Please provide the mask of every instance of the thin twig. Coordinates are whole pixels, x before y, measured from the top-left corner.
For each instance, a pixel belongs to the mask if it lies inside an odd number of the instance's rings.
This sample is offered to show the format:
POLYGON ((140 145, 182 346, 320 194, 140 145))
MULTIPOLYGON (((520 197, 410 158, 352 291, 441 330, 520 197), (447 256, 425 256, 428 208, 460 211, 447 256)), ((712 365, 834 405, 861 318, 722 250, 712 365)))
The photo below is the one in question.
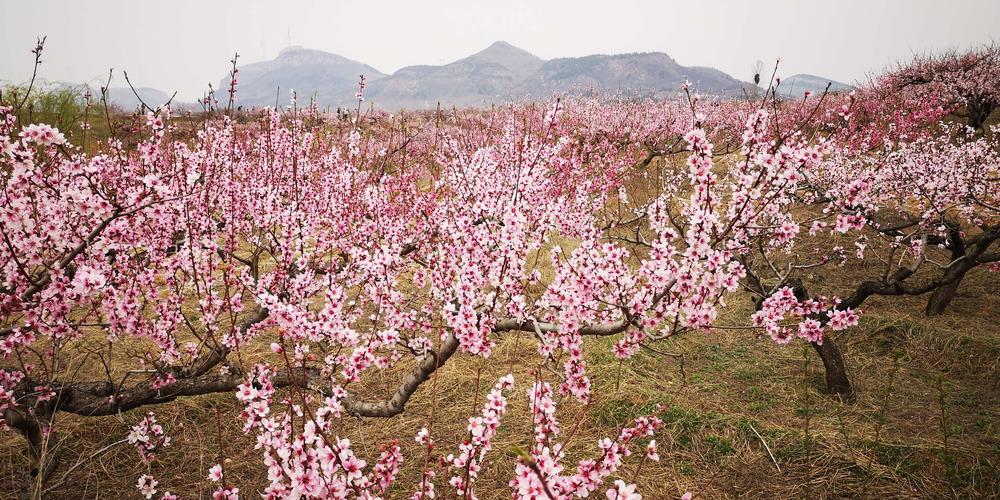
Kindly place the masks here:
POLYGON ((750 428, 763 445, 769 456, 772 462, 775 466, 778 472, 781 473, 780 467, 767 443, 758 431, 754 427, 752 424, 747 424, 750 428))

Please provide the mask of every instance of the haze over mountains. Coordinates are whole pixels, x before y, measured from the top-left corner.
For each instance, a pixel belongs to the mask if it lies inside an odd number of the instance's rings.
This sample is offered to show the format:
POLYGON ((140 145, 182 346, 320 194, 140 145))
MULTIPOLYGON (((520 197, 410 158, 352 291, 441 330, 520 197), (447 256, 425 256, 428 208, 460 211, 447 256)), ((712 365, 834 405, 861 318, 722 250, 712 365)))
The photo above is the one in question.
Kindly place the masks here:
MULTIPOLYGON (((170 101, 172 95, 158 89, 147 87, 136 87, 134 91, 129 87, 108 87, 107 92, 107 98, 109 102, 125 110, 131 110, 139 106, 142 101, 153 107, 158 106, 170 101)), ((58 92, 67 91, 82 100, 86 93, 90 94, 92 104, 99 105, 101 97, 101 87, 104 82, 94 80, 84 83, 75 83, 63 81, 53 81, 42 78, 37 78, 32 89, 43 91, 54 91, 58 92)), ((173 109, 196 109, 196 105, 192 103, 182 103, 175 100, 171 101, 173 109)), ((6 83, 0 80, 0 85, 6 83)))
MULTIPOLYGON (((545 60, 503 41, 498 41, 481 51, 445 65, 419 65, 403 67, 392 74, 386 74, 367 64, 325 51, 294 46, 283 49, 275 59, 238 66, 237 105, 245 107, 282 106, 289 103, 291 90, 295 90, 302 106, 314 99, 320 107, 355 107, 359 74, 366 77, 365 103, 387 111, 402 109, 431 109, 437 106, 487 106, 521 100, 549 100, 554 95, 619 92, 648 97, 676 97, 682 83, 689 80, 697 93, 727 97, 739 97, 753 86, 712 67, 684 66, 665 53, 653 52, 560 58, 545 60)), ((804 91, 822 92, 830 82, 832 91, 851 89, 849 85, 812 75, 795 75, 782 80, 778 93, 788 97, 801 96, 804 91)), ((124 109, 133 109, 140 104, 130 88, 109 88, 109 100, 124 109)), ((165 103, 172 93, 146 87, 135 89, 147 104, 154 107, 165 103)), ((228 75, 219 81, 215 96, 222 106, 227 103, 228 75)), ((200 105, 174 101, 173 106, 179 109, 201 109, 200 105)), ((91 94, 99 97, 99 92, 91 82, 91 94)))
MULTIPOLYGON (((524 98, 547 98, 556 93, 597 91, 610 92, 619 90, 646 95, 675 94, 681 83, 689 79, 702 93, 722 95, 739 95, 744 83, 718 70, 698 67, 683 67, 664 53, 646 53, 559 58, 547 61, 503 41, 498 41, 480 52, 445 65, 409 65, 388 76, 366 64, 322 51, 295 47, 285 48, 274 60, 246 65, 239 69, 238 103, 245 106, 273 105, 277 96, 279 103, 287 102, 289 89, 295 89, 302 103, 313 96, 320 106, 355 106, 358 76, 363 73, 367 82, 365 98, 377 107, 389 110, 402 108, 415 109, 433 108, 439 102, 445 106, 480 106, 502 103, 524 98)), ((229 80, 223 77, 218 88, 226 88, 229 80)))
POLYGON ((828 83, 830 92, 841 92, 853 88, 849 85, 812 75, 802 74, 798 74, 787 78, 783 78, 779 86, 779 93, 788 96, 802 96, 804 92, 808 91, 816 94, 826 90, 828 83))
POLYGON ((484 50, 470 56, 448 64, 439 66, 420 65, 403 67, 392 75, 372 82, 366 90, 366 97, 383 109, 404 108, 417 109, 435 107, 438 101, 447 106, 474 106, 505 102, 526 93, 521 84, 545 65, 545 61, 528 52, 503 42, 496 42, 484 50))
MULTIPOLYGON (((560 58, 545 60, 503 41, 498 41, 481 51, 448 64, 407 66, 388 75, 367 64, 325 51, 294 46, 283 49, 274 60, 239 65, 237 103, 242 107, 288 105, 291 90, 295 89, 301 105, 315 99, 320 107, 355 107, 359 74, 366 77, 365 104, 389 111, 400 109, 430 109, 438 106, 486 106, 520 100, 550 99, 553 95, 620 92, 655 97, 676 97, 682 82, 690 81, 695 91, 708 95, 739 97, 753 85, 711 67, 683 66, 665 53, 654 52, 560 58)), ((850 89, 849 85, 812 75, 795 75, 783 79, 779 89, 783 96, 801 96, 804 91, 819 93, 830 83, 832 92, 850 89)), ((130 88, 109 88, 109 100, 125 109, 135 108, 139 103, 130 88)), ((136 90, 148 105, 157 106, 169 99, 171 93, 144 86, 136 90)), ((218 101, 224 106, 230 79, 226 75, 216 87, 218 101)), ((198 105, 173 101, 176 108, 201 109, 198 105)), ((92 87, 92 95, 100 93, 92 87)))
MULTIPOLYGON (((676 95, 681 84, 687 80, 702 94, 725 96, 740 96, 744 88, 751 85, 714 68, 681 65, 667 54, 656 52, 559 58, 546 61, 506 42, 498 41, 481 51, 448 64, 407 66, 390 75, 382 73, 370 65, 327 52, 295 46, 286 48, 273 60, 240 66, 237 100, 241 106, 263 106, 288 103, 290 90, 295 89, 301 104, 312 98, 322 107, 354 107, 359 74, 366 77, 365 102, 386 110, 434 108, 439 102, 444 106, 485 106, 523 99, 547 99, 554 94, 619 91, 659 97, 676 95)), ((809 75, 797 75, 788 79, 788 83, 795 83, 795 94, 806 90, 821 91, 829 80, 809 75)), ((219 89, 228 88, 228 76, 220 80, 219 89)), ((834 89, 849 88, 844 84, 834 82, 834 89)))
MULTIPOLYGON (((112 87, 108 89, 108 101, 126 110, 130 110, 140 105, 140 97, 148 106, 157 106, 167 102, 171 96, 165 92, 157 89, 145 87, 139 87, 135 89, 135 93, 131 88, 125 87, 112 87), (139 98, 135 97, 137 93, 139 98)), ((91 94, 95 100, 100 98, 100 90, 91 88, 91 94)))
MULTIPOLYGON (((290 90, 295 90, 300 99, 314 98, 322 105, 348 103, 356 90, 360 74, 364 74, 369 82, 388 76, 370 66, 335 54, 296 46, 282 49, 276 59, 238 66, 237 103, 251 106, 275 105, 276 98, 281 105, 289 101, 290 90)), ((229 85, 229 76, 221 80, 218 92, 220 101, 229 85)))

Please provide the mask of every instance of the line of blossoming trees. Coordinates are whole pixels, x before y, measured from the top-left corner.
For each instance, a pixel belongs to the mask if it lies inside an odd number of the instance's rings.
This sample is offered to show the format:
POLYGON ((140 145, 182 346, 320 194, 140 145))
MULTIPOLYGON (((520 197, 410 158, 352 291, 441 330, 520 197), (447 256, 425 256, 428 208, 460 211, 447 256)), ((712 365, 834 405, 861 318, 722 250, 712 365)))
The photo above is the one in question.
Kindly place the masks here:
MULTIPOLYGON (((777 98, 777 80, 762 99, 704 100, 685 87, 675 102, 573 99, 543 104, 399 116, 373 113, 323 125, 315 109, 260 110, 234 120, 226 113, 209 113, 184 130, 165 108, 148 112, 141 142, 111 138, 98 154, 83 154, 87 126, 74 145, 50 126, 18 122, 17 97, 0 96, 0 279, 0 423, 24 437, 32 463, 24 481, 27 495, 51 492, 60 448, 59 415, 108 416, 207 393, 232 392, 243 406, 244 431, 256 434, 272 496, 381 498, 390 489, 429 499, 446 487, 462 498, 474 498, 476 481, 512 397, 527 392, 534 428, 509 482, 514 498, 641 497, 615 473, 630 455, 658 460, 653 436, 661 422, 654 416, 641 418, 596 443, 591 458, 567 464, 556 416, 560 397, 587 401, 591 393, 584 353, 587 337, 612 337, 620 359, 681 334, 731 327, 763 332, 781 344, 800 338, 813 345, 825 364, 829 392, 848 399, 854 396, 844 359, 827 333, 857 325, 861 305, 872 296, 929 295, 928 314, 943 313, 968 271, 1000 262, 1000 168, 996 130, 983 125, 1000 98, 998 49, 990 46, 967 53, 920 58, 849 93, 777 98), (426 427, 414 437, 424 451, 408 463, 422 471, 418 484, 391 485, 405 461, 399 444, 389 442, 377 457, 359 457, 336 431, 345 416, 384 418, 400 414, 417 390, 454 356, 489 356, 506 335, 535 339, 540 370, 533 380, 500 379, 468 422, 468 435, 459 449, 441 451, 426 427), (819 267, 848 266, 858 281, 844 290, 809 281, 819 267), (750 293, 757 312, 718 315, 734 295, 750 293), (379 397, 366 383, 375 372, 389 373, 399 385, 379 397)), ((170 440, 151 412, 123 434, 147 463, 170 440)), ((219 498, 237 497, 239 491, 220 463, 207 472, 219 498)), ((152 475, 142 475, 136 484, 142 495, 172 497, 152 475)))

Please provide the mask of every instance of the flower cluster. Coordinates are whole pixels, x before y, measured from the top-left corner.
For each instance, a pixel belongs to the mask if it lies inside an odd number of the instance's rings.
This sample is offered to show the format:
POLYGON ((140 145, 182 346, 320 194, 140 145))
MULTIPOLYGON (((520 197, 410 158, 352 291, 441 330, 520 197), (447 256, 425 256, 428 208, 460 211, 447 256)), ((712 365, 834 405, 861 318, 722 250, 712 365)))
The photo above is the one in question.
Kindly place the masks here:
POLYGON ((836 306, 839 301, 835 298, 831 301, 809 299, 801 300, 796 296, 793 288, 785 286, 779 289, 762 301, 760 309, 752 317, 753 325, 764 329, 775 342, 782 344, 787 343, 796 336, 822 345, 825 325, 835 332, 857 325, 860 315, 849 308, 841 309, 836 306), (787 316, 800 319, 795 329, 783 323, 787 316))
MULTIPOLYGON (((350 440, 331 435, 333 421, 341 415, 341 406, 336 396, 319 403, 314 411, 309 408, 311 401, 291 405, 291 414, 270 415, 268 403, 274 391, 271 370, 258 365, 249 380, 241 384, 237 397, 245 406, 246 432, 257 431, 257 448, 262 450, 270 484, 265 491, 267 498, 284 498, 290 496, 313 498, 343 497, 351 493, 365 492, 369 498, 380 498, 394 481, 403 459, 400 447, 395 443, 386 445, 369 473, 365 473, 367 461, 356 456, 352 449, 350 440), (295 432, 292 417, 305 422, 301 432, 295 432)), ((220 464, 211 468, 208 476, 211 481, 223 483, 216 492, 216 498, 229 498, 238 493, 238 489, 224 483, 224 470, 220 464)))
MULTIPOLYGON (((460 446, 460 452, 457 456, 450 453, 446 459, 450 466, 457 473, 451 477, 449 482, 455 489, 457 495, 463 498, 476 498, 474 490, 474 484, 485 456, 493 447, 492 441, 495 436, 500 424, 500 418, 507 412, 507 400, 503 393, 513 388, 514 378, 509 374, 500 379, 488 395, 481 415, 469 418, 467 429, 470 435, 460 446)), ((421 438, 418 434, 418 443, 421 438)))
POLYGON ((157 423, 155 416, 152 412, 149 412, 136 424, 132 427, 127 437, 127 441, 136 448, 140 456, 147 464, 155 458, 155 454, 161 447, 170 446, 170 437, 167 436, 162 426, 157 423))
POLYGON ((20 133, 20 137, 27 142, 44 146, 55 145, 63 145, 66 141, 64 136, 58 129, 45 124, 31 124, 23 129, 20 133))
MULTIPOLYGON (((565 466, 561 463, 565 455, 563 445, 555 440, 561 430, 555 418, 555 404, 552 399, 552 388, 545 382, 536 382, 528 392, 535 432, 535 442, 528 455, 518 458, 515 478, 510 482, 515 498, 524 499, 562 498, 585 498, 598 489, 610 475, 614 474, 631 454, 633 441, 639 438, 652 436, 663 423, 657 417, 640 417, 629 426, 622 429, 616 439, 604 438, 597 442, 600 453, 599 458, 580 460, 573 474, 564 474, 565 466)), ((640 498, 635 492, 635 486, 617 480, 615 486, 607 492, 609 498, 640 498)))

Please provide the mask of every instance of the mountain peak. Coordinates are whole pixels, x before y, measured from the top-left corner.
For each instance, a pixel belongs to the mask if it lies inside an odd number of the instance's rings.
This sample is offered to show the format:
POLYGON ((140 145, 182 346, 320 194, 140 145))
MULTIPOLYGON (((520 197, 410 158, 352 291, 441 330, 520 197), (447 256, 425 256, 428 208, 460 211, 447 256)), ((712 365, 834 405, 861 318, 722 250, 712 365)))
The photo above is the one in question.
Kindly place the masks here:
POLYGON ((501 40, 493 43, 488 47, 460 61, 461 62, 470 62, 498 64, 519 75, 526 76, 540 68, 544 60, 523 49, 501 40))
POLYGON ((842 92, 851 90, 853 86, 824 77, 808 74, 797 74, 786 78, 782 78, 778 91, 779 93, 791 96, 798 96, 807 91, 815 94, 826 90, 828 84, 830 92, 842 92))
POLYGON ((501 40, 497 40, 484 50, 496 49, 494 50, 503 49, 513 49, 522 50, 505 41, 501 40))
POLYGON ((340 62, 356 62, 337 54, 317 49, 307 48, 300 45, 294 45, 283 48, 279 53, 275 61, 281 60, 286 61, 310 62, 320 60, 334 60, 340 62))
POLYGON ((522 56, 529 56, 536 59, 537 57, 525 50, 515 46, 505 41, 498 40, 479 52, 478 52, 472 56, 482 56, 494 54, 494 55, 509 54, 516 54, 522 56))
MULTIPOLYGON (((373 81, 386 76, 371 66, 330 52, 295 45, 283 48, 275 59, 240 65, 238 100, 241 104, 266 105, 287 99, 287 91, 294 89, 299 96, 315 97, 318 102, 335 102, 343 94, 348 94, 347 89, 356 89, 359 75, 364 74, 368 81, 373 81)), ((225 88, 229 83, 229 77, 221 79, 220 88, 225 88)))
POLYGON ((291 45, 280 50, 279 55, 280 56, 304 50, 304 48, 300 45, 291 45))

